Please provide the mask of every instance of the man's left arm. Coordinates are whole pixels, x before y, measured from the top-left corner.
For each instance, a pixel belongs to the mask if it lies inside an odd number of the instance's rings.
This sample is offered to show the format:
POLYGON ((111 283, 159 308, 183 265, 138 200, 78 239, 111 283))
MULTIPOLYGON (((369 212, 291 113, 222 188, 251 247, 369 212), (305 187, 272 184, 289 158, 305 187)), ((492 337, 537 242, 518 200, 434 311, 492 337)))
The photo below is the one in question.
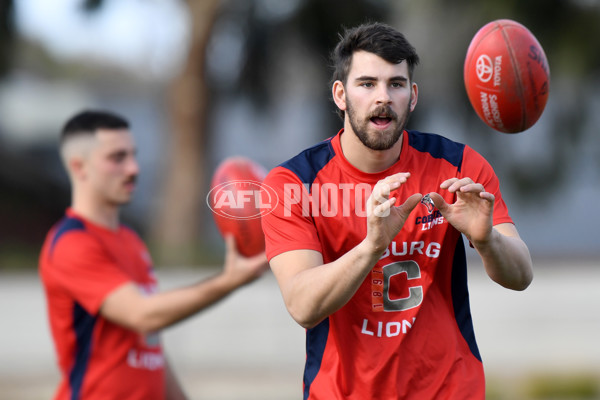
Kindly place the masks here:
POLYGON ((499 284, 507 288, 515 290, 523 290, 527 288, 531 282, 533 278, 532 260, 527 245, 520 237, 515 226, 510 223, 505 223, 494 226, 488 240, 478 241, 471 241, 475 249, 481 257, 486 271, 490 278, 499 284))
POLYGON ((443 182, 439 187, 456 194, 456 203, 448 204, 439 193, 430 193, 431 198, 438 209, 449 223, 466 236, 481 257, 486 271, 492 280, 507 288, 515 290, 523 290, 527 288, 533 279, 533 273, 532 262, 529 251, 524 241, 520 238, 516 228, 513 223, 499 223, 493 227, 493 214, 495 197, 491 192, 486 192, 482 184, 473 182, 470 178, 453 178, 443 182))

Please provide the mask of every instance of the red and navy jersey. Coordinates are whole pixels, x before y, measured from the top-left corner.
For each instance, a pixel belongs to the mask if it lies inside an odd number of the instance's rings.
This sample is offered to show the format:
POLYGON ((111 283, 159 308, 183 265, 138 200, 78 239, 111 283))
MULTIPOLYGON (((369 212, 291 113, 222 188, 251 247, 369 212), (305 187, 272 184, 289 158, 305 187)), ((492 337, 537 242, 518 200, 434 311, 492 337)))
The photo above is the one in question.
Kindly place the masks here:
POLYGON ((62 378, 54 398, 58 400, 67 399, 164 399, 164 359, 158 334, 142 335, 106 320, 98 312, 107 295, 125 283, 134 282, 143 293, 150 294, 157 290, 157 283, 153 271, 152 262, 146 247, 140 238, 129 228, 121 226, 115 231, 91 223, 69 209, 65 217, 52 228, 46 238, 40 257, 39 271, 45 291, 50 325, 62 378))
MULTIPOLYGON (((437 209, 425 202, 414 209, 403 227, 349 302, 312 329, 307 329, 307 355, 304 376, 304 399, 483 399, 485 388, 483 368, 473 329, 468 295, 465 250, 461 234, 448 223, 437 209)), ((264 182, 278 194, 278 204, 262 220, 268 259, 290 250, 309 249, 321 252, 325 264, 334 261, 357 245, 366 235, 366 201, 376 183, 387 176, 400 172, 411 172, 411 178, 392 194, 399 205, 414 193, 439 192, 449 204, 456 200, 455 195, 438 187, 445 179, 469 177, 495 195, 494 224, 512 222, 500 193, 498 179, 488 162, 471 148, 438 135, 405 130, 399 160, 387 170, 373 174, 359 171, 344 158, 340 143, 341 130, 338 135, 304 151, 271 171, 264 182)))

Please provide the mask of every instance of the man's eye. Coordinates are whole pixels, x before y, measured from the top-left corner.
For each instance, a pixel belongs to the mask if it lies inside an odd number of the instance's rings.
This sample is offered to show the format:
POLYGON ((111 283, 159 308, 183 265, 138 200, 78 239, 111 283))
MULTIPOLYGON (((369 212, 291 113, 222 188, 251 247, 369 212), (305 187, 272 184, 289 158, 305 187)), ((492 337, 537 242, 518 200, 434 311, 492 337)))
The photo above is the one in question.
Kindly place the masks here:
POLYGON ((369 88, 374 86, 373 83, 369 82, 363 82, 361 85, 361 86, 369 88))
POLYGON ((120 163, 121 162, 125 160, 126 156, 127 155, 122 153, 118 153, 110 156, 110 159, 114 162, 120 163))

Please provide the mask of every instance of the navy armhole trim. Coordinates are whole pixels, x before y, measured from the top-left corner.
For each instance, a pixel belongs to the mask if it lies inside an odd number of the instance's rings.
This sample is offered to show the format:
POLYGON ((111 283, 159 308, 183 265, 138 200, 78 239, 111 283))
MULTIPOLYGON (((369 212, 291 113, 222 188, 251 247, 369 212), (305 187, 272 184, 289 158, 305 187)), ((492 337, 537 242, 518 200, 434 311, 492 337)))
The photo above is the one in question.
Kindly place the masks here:
POLYGON ((69 217, 65 217, 59 224, 57 228, 51 243, 50 250, 51 254, 54 248, 61 236, 68 232, 75 230, 85 230, 85 226, 83 222, 77 218, 69 217))
POLYGON ((310 388, 320 369, 329 333, 329 318, 327 318, 313 328, 307 330, 306 337, 306 342, 307 356, 303 379, 304 387, 303 399, 307 400, 310 393, 310 388))
POLYGON ((476 342, 470 307, 469 296, 467 282, 467 266, 465 250, 462 235, 459 234, 456 245, 453 262, 452 273, 452 298, 455 318, 461 334, 467 343, 473 355, 480 361, 482 361, 480 353, 476 342))
POLYGON ((429 133, 424 133, 412 130, 408 131, 408 137, 409 145, 419 151, 429 153, 432 157, 445 160, 457 168, 460 173, 461 170, 465 145, 451 140, 440 135, 429 133))
POLYGON ((335 155, 331 142, 331 138, 320 143, 305 150, 289 160, 281 164, 280 166, 289 170, 295 174, 307 187, 310 193, 310 187, 316 178, 317 175, 320 171, 335 155))
POLYGON ((73 325, 76 335, 76 349, 74 365, 69 375, 69 382, 71 390, 71 400, 76 400, 81 398, 81 391, 91 352, 93 332, 96 321, 96 318, 90 314, 78 303, 74 303, 73 314, 73 325))

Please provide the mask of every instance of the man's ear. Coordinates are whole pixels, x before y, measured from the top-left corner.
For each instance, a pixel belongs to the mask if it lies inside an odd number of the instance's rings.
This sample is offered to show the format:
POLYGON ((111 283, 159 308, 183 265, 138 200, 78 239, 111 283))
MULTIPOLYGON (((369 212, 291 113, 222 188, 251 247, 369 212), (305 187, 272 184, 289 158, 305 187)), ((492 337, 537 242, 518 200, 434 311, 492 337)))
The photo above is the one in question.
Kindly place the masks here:
POLYGON ((346 100, 345 88, 343 84, 340 80, 336 80, 333 84, 332 89, 332 96, 335 103, 340 110, 345 111, 347 107, 346 100))
POLYGON ((414 81, 411 85, 411 95, 410 112, 413 112, 416 106, 418 98, 418 87, 416 83, 414 81))
POLYGON ((83 158, 78 156, 72 156, 67 162, 69 173, 74 179, 81 179, 85 178, 86 174, 85 167, 85 162, 83 158))

